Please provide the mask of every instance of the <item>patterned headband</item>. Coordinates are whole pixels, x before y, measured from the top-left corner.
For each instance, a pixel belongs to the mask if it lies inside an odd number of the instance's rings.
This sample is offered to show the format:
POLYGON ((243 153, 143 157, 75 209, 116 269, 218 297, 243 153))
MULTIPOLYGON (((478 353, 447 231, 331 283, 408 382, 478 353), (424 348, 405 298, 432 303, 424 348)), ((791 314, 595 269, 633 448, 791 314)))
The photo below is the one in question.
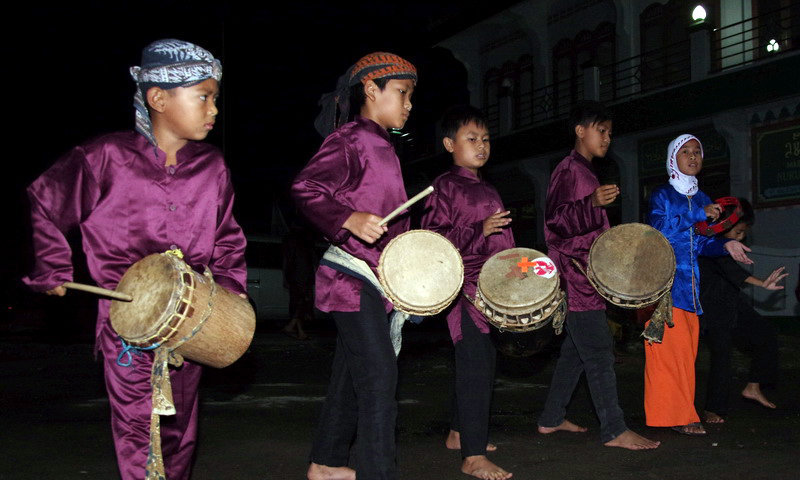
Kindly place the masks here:
POLYGON ((153 42, 144 49, 142 55, 142 66, 136 66, 130 67, 130 74, 138 86, 134 98, 136 130, 147 138, 150 143, 156 147, 157 143, 152 131, 152 122, 145 101, 146 89, 155 86, 166 89, 192 86, 210 78, 220 81, 222 76, 222 67, 220 61, 214 58, 212 54, 203 48, 191 43, 174 39, 166 39, 153 42))
POLYGON ((325 138, 348 119, 350 106, 350 88, 358 84, 381 78, 390 79, 409 79, 417 83, 417 68, 411 63, 396 54, 384 52, 373 52, 361 58, 338 80, 336 90, 323 95, 318 104, 323 108, 315 121, 315 128, 325 138))
POLYGON ((397 55, 385 52, 374 52, 363 57, 356 62, 350 69, 350 85, 352 86, 359 82, 366 83, 367 81, 381 78, 400 79, 413 79, 416 83, 417 77, 417 71, 415 66, 406 60, 397 55))

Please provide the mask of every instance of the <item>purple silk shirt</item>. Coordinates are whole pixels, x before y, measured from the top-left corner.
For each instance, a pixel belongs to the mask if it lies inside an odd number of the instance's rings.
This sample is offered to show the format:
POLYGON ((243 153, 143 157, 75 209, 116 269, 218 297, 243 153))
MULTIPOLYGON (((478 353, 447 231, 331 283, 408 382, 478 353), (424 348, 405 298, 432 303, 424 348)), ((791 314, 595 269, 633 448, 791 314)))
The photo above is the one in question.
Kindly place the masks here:
POLYGON ((606 308, 604 300, 589 282, 585 275, 576 268, 571 260, 576 259, 585 269, 591 244, 600 234, 610 227, 604 208, 592 206, 591 195, 600 185, 591 163, 573 149, 556 167, 551 176, 547 192, 544 228, 545 238, 549 257, 555 262, 560 273, 560 278, 567 295, 569 311, 579 311, 602 310, 606 308))
MULTIPOLYGON (((45 291, 72 280, 71 250, 64 236, 68 230, 79 226, 90 273, 94 281, 103 288, 114 289, 129 266, 148 254, 159 253, 177 247, 183 251, 187 263, 202 272, 202 266, 207 265, 220 285, 236 293, 246 293, 245 238, 232 214, 233 194, 229 172, 219 151, 211 145, 191 141, 177 152, 177 166, 165 167, 165 153, 149 144, 145 137, 135 132, 120 132, 103 136, 73 149, 42 174, 28 189, 32 210, 33 243, 36 260, 34 270, 22 280, 34 290, 45 291)), ((100 301, 98 316, 97 335, 107 321, 110 302, 100 301)))
MULTIPOLYGON (((341 227, 354 211, 364 211, 383 217, 407 200, 398 157, 389 139, 389 133, 374 121, 358 116, 355 121, 343 125, 326 138, 318 152, 295 179, 291 189, 292 195, 301 212, 329 241, 354 256, 363 260, 375 271, 382 251, 389 241, 410 228, 407 214, 396 218, 388 224, 388 231, 375 244, 369 245, 341 227)), ((360 293, 363 281, 321 265, 316 272, 316 307, 323 311, 353 312, 360 310, 360 293)), ((392 309, 391 302, 384 300, 387 312, 392 309)))
MULTIPOLYGON (((510 228, 505 228, 502 233, 483 237, 483 221, 498 210, 505 210, 502 201, 496 190, 487 182, 479 178, 468 169, 453 165, 449 171, 439 176, 434 182, 434 191, 427 199, 421 227, 440 233, 451 241, 460 251, 464 264, 464 278, 463 293, 474 299, 476 292, 478 279, 482 266, 490 257, 499 252, 515 246, 513 234, 510 228)), ((466 307, 469 316, 481 332, 488 333, 489 327, 485 317, 465 298, 461 295, 449 310, 447 320, 453 342, 462 340, 461 323, 462 308, 466 307)))

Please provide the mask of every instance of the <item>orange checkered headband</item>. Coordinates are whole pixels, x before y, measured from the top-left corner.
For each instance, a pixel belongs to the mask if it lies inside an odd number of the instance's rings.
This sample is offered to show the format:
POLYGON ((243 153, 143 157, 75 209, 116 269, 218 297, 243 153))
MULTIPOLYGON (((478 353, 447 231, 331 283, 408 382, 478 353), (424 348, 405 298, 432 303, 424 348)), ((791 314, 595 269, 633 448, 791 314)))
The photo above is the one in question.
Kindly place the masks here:
POLYGON ((350 108, 350 89, 359 83, 363 84, 371 80, 380 79, 410 79, 417 83, 417 71, 414 65, 401 57, 392 53, 382 52, 373 52, 363 57, 350 67, 344 75, 339 78, 335 91, 323 95, 319 102, 322 110, 315 121, 315 127, 322 136, 326 137, 341 125, 347 121, 350 108))

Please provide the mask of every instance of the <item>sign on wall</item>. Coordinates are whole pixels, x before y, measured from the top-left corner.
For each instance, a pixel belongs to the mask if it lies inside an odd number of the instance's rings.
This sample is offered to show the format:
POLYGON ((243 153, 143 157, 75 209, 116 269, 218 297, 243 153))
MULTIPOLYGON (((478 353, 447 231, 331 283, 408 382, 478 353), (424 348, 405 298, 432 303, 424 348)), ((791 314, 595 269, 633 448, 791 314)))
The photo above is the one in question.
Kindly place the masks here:
POLYGON ((800 203, 800 119, 789 122, 756 129, 752 131, 753 161, 753 178, 754 206, 761 207, 796 204, 800 203))

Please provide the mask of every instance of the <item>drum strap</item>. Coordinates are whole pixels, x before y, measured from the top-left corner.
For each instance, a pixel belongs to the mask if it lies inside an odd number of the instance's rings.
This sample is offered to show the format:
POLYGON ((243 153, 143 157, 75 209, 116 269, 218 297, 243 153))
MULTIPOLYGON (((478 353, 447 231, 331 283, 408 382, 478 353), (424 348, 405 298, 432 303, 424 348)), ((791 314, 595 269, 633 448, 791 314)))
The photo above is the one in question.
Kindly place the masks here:
MULTIPOLYGON (((320 264, 363 281, 365 285, 371 285, 382 297, 386 298, 385 293, 375 274, 366 262, 348 253, 342 249, 331 244, 321 259, 320 264)), ((412 315, 397 310, 393 310, 390 317, 390 336, 396 355, 399 355, 402 342, 402 336, 401 332, 403 324, 407 319, 419 324, 419 321, 415 321, 412 315)))
POLYGON ((160 415, 176 415, 176 410, 174 404, 169 373, 169 364, 179 368, 183 363, 184 359, 176 350, 182 345, 197 334, 211 315, 216 295, 217 287, 210 270, 206 267, 205 274, 211 284, 209 299, 203 316, 194 328, 185 336, 169 347, 165 345, 155 349, 151 374, 152 402, 150 437, 150 444, 146 468, 146 480, 166 480, 161 446, 160 415))
POLYGON ((672 312, 673 306, 671 292, 666 292, 659 301, 650 319, 650 322, 641 334, 650 343, 661 343, 663 339, 665 324, 671 328, 675 325, 672 320, 672 312))

